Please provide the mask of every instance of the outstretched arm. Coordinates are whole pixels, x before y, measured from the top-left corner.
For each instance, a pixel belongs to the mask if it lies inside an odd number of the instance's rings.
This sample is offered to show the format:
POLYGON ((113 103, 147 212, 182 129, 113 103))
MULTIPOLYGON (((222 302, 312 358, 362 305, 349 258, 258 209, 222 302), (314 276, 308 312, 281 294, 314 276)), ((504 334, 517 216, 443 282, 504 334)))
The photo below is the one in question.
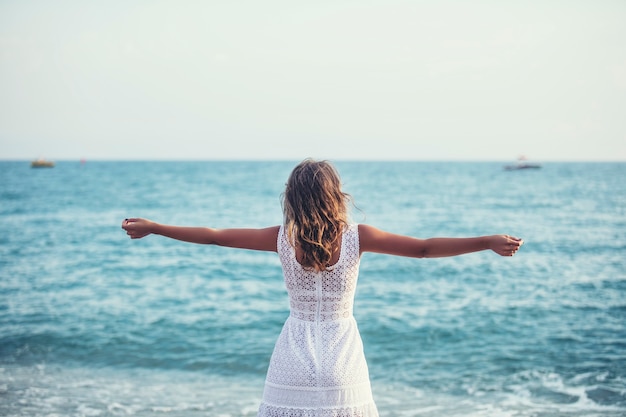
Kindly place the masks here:
POLYGON ((194 227, 167 225, 157 223, 146 219, 138 218, 132 218, 123 220, 122 227, 132 239, 137 239, 142 238, 150 234, 155 234, 182 241, 200 244, 210 244, 229 247, 255 250, 270 251, 277 252, 277 239, 279 226, 275 226, 261 229, 217 229, 205 227, 194 227))
POLYGON ((485 250, 491 250, 502 256, 513 256, 523 243, 522 239, 506 235, 498 235, 464 238, 438 238, 420 239, 386 232, 368 225, 359 225, 360 247, 361 252, 374 252, 401 256, 421 258, 447 257, 485 250))

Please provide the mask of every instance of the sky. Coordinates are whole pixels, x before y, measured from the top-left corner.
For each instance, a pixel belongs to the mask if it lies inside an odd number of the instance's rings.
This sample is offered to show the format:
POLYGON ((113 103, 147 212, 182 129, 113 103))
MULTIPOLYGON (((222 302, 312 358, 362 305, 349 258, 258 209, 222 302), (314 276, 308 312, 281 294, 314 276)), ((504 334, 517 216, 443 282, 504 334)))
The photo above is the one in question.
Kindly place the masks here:
POLYGON ((626 1, 530 0, 526 1, 378 0, 155 1, 0 0, 0 160, 46 158, 56 160, 188 160, 243 159, 299 160, 308 157, 342 160, 514 160, 521 154, 538 161, 626 161, 626 1))

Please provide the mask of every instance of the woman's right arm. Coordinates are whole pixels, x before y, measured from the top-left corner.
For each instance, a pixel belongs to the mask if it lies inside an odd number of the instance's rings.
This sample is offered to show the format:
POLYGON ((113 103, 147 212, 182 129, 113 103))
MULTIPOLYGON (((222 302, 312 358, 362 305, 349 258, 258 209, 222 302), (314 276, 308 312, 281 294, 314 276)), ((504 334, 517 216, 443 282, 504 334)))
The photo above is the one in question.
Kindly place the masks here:
POLYGON ((438 237, 426 239, 422 239, 386 232, 371 226, 361 224, 359 227, 360 247, 361 252, 371 252, 410 257, 422 258, 446 257, 486 250, 491 250, 502 256, 513 256, 523 243, 522 239, 506 235, 497 235, 461 238, 438 237))

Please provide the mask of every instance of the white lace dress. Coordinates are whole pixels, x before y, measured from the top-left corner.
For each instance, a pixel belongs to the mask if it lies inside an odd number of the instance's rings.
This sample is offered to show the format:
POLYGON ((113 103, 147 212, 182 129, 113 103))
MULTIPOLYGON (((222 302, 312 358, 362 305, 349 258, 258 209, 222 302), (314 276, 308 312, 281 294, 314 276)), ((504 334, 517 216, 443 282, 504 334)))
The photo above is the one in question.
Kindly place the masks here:
POLYGON ((351 225, 343 234, 339 261, 325 272, 305 271, 297 261, 294 248, 289 242, 283 226, 278 233, 278 253, 283 267, 284 277, 290 301, 290 314, 276 343, 268 370, 263 397, 258 416, 263 417, 378 417, 378 412, 372 396, 367 365, 365 360, 361 338, 353 314, 353 304, 359 269, 359 246, 358 225, 351 225))

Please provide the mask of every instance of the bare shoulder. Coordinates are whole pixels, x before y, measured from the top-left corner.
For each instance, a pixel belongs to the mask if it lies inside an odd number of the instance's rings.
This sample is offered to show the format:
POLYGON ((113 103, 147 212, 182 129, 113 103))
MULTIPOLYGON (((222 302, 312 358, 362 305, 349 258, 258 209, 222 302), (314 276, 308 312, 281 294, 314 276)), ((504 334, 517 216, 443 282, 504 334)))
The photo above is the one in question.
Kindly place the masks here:
POLYGON ((370 225, 366 224, 358 224, 359 241, 362 253, 363 252, 373 251, 374 248, 385 239, 385 237, 388 233, 380 229, 370 225))
POLYGON ((380 253, 403 256, 419 257, 423 248, 424 240, 408 236, 388 232, 370 225, 363 224, 359 224, 359 241, 361 253, 366 252, 371 252, 380 253))
POLYGON ((273 226, 261 229, 257 229, 256 234, 257 234, 258 242, 259 247, 255 248, 256 249, 273 251, 276 252, 277 250, 277 242, 280 226, 273 226))
POLYGON ((358 224, 358 230, 360 242, 362 244, 367 242, 374 237, 379 233, 382 231, 370 225, 364 224, 358 224))
POLYGON ((280 226, 271 226, 271 227, 256 229, 222 229, 214 231, 214 239, 213 243, 223 246, 247 249, 277 252, 277 239, 280 226))
MULTIPOLYGON (((359 236, 363 243, 366 243, 386 238, 393 235, 393 234, 380 229, 371 225, 365 224, 359 224, 358 226, 359 236)), ((394 236, 399 236, 398 234, 394 236)))

